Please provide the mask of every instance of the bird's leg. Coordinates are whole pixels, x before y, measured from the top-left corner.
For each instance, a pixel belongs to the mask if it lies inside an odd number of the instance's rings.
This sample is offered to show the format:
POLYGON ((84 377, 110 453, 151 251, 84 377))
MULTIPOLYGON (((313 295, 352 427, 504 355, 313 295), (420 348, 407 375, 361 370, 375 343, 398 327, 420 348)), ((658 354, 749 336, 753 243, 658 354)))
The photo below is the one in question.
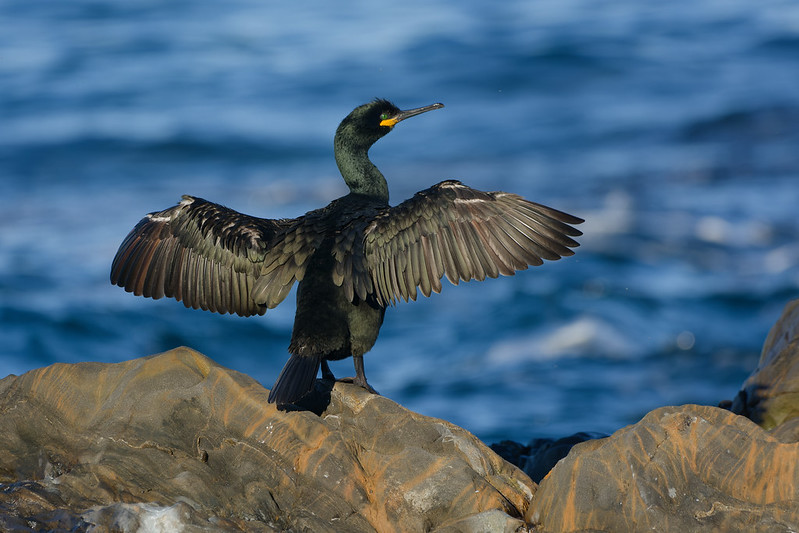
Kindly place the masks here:
POLYGON ((368 391, 374 394, 380 394, 366 382, 367 381, 364 370, 363 355, 357 355, 353 354, 354 365, 356 372, 356 376, 353 380, 353 383, 357 385, 362 387, 368 391))
POLYGON ((327 360, 322 359, 321 363, 322 379, 324 380, 335 381, 335 377, 329 367, 327 360))

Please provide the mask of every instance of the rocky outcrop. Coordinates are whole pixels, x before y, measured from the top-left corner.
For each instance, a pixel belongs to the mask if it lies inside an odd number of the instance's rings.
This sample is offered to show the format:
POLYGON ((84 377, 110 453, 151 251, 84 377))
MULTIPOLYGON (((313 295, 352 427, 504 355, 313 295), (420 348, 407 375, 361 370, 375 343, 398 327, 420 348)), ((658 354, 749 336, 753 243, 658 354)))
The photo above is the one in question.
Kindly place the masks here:
POLYGON ((692 405, 656 409, 637 423, 604 438, 585 434, 523 446, 505 442, 494 448, 538 479, 547 473, 538 485, 466 431, 444 421, 421 416, 352 385, 321 382, 302 410, 282 412, 266 402, 268 391, 246 375, 220 367, 201 354, 185 348, 118 364, 85 363, 53 366, 0 380, 0 530, 82 531, 91 529, 121 531, 514 531, 558 532, 571 531, 799 531, 799 385, 799 303, 793 302, 768 337, 759 365, 729 409, 692 405))
POLYGON ((588 441, 574 446, 566 458, 557 464, 541 483, 525 518, 540 532, 583 531, 719 531, 744 531, 748 532, 799 531, 799 362, 799 300, 789 304, 767 338, 758 367, 731 405, 733 412, 715 407, 691 405, 661 408, 649 413, 638 423, 618 431, 608 438, 588 441))
POLYGON ((586 531, 642 531, 677 532, 710 531, 727 532, 738 531, 755 532, 796 531, 799 526, 799 446, 796 442, 780 440, 747 419, 716 407, 688 405, 679 407, 664 407, 651 412, 636 424, 618 431, 608 438, 578 444, 542 481, 526 517, 540 532, 586 531))
POLYGON ((0 530, 23 526, 47 529, 80 529, 94 525, 134 532, 142 525, 170 532, 176 523, 194 530, 301 531, 516 531, 536 488, 525 474, 497 456, 470 433, 449 423, 410 412, 389 399, 369 394, 357 386, 339 383, 332 389, 318 391, 325 410, 281 412, 266 401, 269 392, 249 377, 219 366, 198 352, 183 348, 118 364, 83 363, 71 365, 60 364, 0 380, 0 530))
POLYGON ((767 429, 775 428, 786 422, 799 416, 799 299, 787 304, 782 316, 770 332, 765 342, 757 368, 744 384, 737 397, 732 402, 731 411, 746 416, 767 429))

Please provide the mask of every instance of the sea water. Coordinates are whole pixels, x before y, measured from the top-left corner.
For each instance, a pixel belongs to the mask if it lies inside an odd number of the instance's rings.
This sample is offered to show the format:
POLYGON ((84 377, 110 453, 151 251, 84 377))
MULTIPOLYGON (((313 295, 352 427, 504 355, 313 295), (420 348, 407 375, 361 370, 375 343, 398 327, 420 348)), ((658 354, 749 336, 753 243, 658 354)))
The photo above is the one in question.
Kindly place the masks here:
MULTIPOLYGON (((0 375, 17 374, 57 362, 122 361, 186 345, 270 387, 286 359, 294 312, 293 295, 265 316, 245 319, 186 309, 177 301, 137 298, 109 284, 110 265, 119 243, 145 213, 173 206, 184 193, 206 198, 246 213, 269 218, 297 216, 347 192, 333 160, 332 139, 337 124, 353 107, 379 96, 407 108, 442 101, 447 107, 404 122, 372 149, 370 156, 388 178, 393 204, 441 180, 454 177, 478 189, 511 191, 586 219, 577 255, 504 278, 445 287, 441 295, 390 308, 378 342, 364 360, 370 383, 384 395, 416 411, 453 421, 489 442, 594 431, 612 432, 662 405, 716 402, 731 398, 756 363, 764 339, 786 302, 799 296, 799 4, 791 1, 676 1, 663 4, 577 0, 404 2, 402 7, 355 1, 284 4, 251 0, 207 1, 1 0, 0 17, 0 375)), ((332 364, 337 376, 353 375, 351 359, 332 364)))

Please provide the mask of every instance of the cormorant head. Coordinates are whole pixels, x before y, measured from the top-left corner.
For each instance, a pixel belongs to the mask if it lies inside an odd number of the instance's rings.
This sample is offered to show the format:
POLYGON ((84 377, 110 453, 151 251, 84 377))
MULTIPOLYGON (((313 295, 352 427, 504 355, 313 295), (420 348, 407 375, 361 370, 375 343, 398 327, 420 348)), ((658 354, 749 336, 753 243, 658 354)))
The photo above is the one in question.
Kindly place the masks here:
POLYGON ((401 110, 392 103, 384 99, 378 99, 355 108, 340 124, 336 132, 336 142, 343 141, 347 144, 368 149, 375 142, 390 131, 398 122, 427 111, 444 107, 442 103, 437 103, 423 107, 407 110, 401 110))

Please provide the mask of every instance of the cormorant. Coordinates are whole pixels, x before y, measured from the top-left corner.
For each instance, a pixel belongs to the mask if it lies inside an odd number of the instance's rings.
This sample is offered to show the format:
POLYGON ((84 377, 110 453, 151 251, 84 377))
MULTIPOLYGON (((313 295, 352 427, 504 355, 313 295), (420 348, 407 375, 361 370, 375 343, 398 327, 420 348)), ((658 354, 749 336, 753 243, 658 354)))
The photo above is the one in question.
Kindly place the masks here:
POLYGON ((298 281, 297 308, 287 362, 271 390, 268 402, 286 406, 310 392, 320 367, 325 379, 334 379, 327 362, 353 356, 356 375, 353 382, 374 393, 364 374, 363 355, 375 344, 387 305, 440 291, 443 275, 456 285, 462 280, 493 278, 573 254, 578 244, 572 237, 583 234, 569 224, 579 224, 584 220, 507 192, 482 192, 453 179, 444 181, 391 208, 386 179, 368 157, 368 149, 402 120, 442 107, 440 103, 403 111, 387 100, 378 99, 355 108, 338 126, 334 141, 335 159, 350 193, 296 219, 265 219, 243 214, 197 197, 183 196, 179 205, 146 215, 124 239, 113 261, 110 281, 135 294, 156 299, 167 296, 183 302, 186 307, 247 316, 263 313, 279 304, 298 281))

